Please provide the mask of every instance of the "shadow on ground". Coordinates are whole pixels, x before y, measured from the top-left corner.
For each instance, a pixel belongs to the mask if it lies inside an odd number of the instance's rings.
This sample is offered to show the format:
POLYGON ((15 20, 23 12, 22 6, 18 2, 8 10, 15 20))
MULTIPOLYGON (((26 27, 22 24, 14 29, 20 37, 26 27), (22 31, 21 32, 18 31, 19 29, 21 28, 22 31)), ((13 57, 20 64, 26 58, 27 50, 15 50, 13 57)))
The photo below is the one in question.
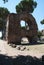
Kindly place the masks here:
POLYGON ((44 65, 44 54, 41 59, 40 57, 39 59, 35 57, 29 56, 18 56, 14 58, 7 56, 3 55, 0 55, 0 65, 44 65))
MULTIPOLYGON (((24 45, 22 46, 28 45, 26 46, 31 45, 40 45, 44 44, 44 43, 40 42, 35 42, 33 43, 15 43, 13 44, 20 45, 24 45)), ((10 42, 10 44, 11 44, 11 43, 10 42)))

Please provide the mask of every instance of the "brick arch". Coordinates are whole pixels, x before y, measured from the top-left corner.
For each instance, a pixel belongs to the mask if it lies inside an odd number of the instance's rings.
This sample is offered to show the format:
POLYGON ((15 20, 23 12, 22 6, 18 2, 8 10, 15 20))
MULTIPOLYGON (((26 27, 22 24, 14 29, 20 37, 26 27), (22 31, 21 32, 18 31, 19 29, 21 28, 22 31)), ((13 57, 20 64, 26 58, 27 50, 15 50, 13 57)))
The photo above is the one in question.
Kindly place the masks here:
POLYGON ((27 36, 30 42, 31 38, 33 41, 33 38, 37 37, 37 29, 38 31, 37 25, 35 19, 31 14, 25 13, 16 14, 12 13, 13 14, 9 14, 9 16, 7 18, 7 22, 9 22, 8 28, 6 25, 6 30, 9 30, 5 33, 9 32, 8 33, 6 36, 6 37, 9 43, 10 42, 16 42, 14 43, 19 42, 20 42, 22 37, 26 37, 27 36), (27 22, 30 28, 30 30, 21 29, 20 25, 20 21, 23 20, 27 22), (7 36, 8 36, 8 37, 7 38, 7 36))
POLYGON ((26 21, 29 25, 32 25, 34 29, 38 30, 37 24, 35 19, 31 14, 25 13, 23 13, 19 15, 19 19, 22 20, 26 21))

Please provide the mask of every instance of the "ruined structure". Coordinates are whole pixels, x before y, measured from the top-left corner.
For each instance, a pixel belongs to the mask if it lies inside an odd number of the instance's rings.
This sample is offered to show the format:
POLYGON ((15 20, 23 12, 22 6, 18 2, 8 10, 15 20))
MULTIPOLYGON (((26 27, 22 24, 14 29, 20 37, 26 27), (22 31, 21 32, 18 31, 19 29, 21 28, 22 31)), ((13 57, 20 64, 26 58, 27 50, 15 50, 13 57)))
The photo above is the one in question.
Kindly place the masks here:
POLYGON ((6 31, 6 40, 8 40, 8 43, 12 43, 10 42, 16 43, 17 42, 18 43, 19 42, 20 44, 22 37, 27 37, 29 41, 30 42, 37 41, 37 30, 38 30, 36 22, 34 18, 31 14, 26 13, 22 13, 18 14, 10 13, 12 14, 9 14, 7 18, 6 31), (25 26, 23 28, 20 23, 22 20, 25 21, 25 26))

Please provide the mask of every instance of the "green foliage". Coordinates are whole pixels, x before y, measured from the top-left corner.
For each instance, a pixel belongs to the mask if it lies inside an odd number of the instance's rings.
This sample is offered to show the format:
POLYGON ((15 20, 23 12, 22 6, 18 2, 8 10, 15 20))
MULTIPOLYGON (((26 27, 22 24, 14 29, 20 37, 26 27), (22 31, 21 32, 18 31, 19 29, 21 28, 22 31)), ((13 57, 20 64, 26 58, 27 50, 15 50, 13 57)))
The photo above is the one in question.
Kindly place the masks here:
POLYGON ((42 32, 38 31, 38 37, 39 39, 42 35, 42 32))
POLYGON ((6 27, 6 19, 9 13, 10 13, 7 8, 0 7, 0 31, 2 31, 2 37, 3 39, 6 27))
POLYGON ((41 22, 41 24, 44 24, 44 18, 41 22))
POLYGON ((9 13, 8 9, 6 8, 0 7, 0 18, 5 19, 9 13))
POLYGON ((36 7, 37 5, 37 3, 33 0, 23 0, 17 5, 16 6, 16 12, 18 13, 25 12, 32 13, 36 7))
MULTIPOLYGON (((37 5, 36 1, 32 0, 21 0, 21 2, 17 5, 16 6, 16 12, 18 13, 25 12, 32 13, 36 7, 37 5)), ((3 0, 5 4, 5 2, 8 2, 8 0, 3 0)))
POLYGON ((3 0, 5 4, 7 1, 8 3, 8 0, 3 0))
POLYGON ((5 21, 0 18, 0 30, 4 30, 3 29, 5 26, 5 21))
POLYGON ((9 13, 9 12, 7 8, 0 7, 0 30, 3 30, 5 26, 5 25, 6 21, 5 23, 7 17, 9 13))

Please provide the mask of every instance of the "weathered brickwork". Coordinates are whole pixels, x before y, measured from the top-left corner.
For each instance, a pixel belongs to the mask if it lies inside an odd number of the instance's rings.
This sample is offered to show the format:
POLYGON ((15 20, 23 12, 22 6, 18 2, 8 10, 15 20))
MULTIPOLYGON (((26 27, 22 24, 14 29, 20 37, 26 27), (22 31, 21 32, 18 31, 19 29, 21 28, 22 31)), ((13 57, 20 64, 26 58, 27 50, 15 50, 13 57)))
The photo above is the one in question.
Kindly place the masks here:
POLYGON ((7 18, 6 31, 6 38, 8 41, 9 42, 17 43, 15 42, 21 42, 21 38, 24 37, 26 37, 30 40, 28 41, 32 41, 34 38, 34 42, 37 36, 37 30, 38 30, 36 22, 34 18, 31 14, 26 13, 16 14, 12 13, 10 14, 9 14, 7 18), (28 31, 25 27, 24 30, 22 27, 21 29, 20 22, 21 20, 24 20, 27 24, 28 22, 29 29, 28 31))

